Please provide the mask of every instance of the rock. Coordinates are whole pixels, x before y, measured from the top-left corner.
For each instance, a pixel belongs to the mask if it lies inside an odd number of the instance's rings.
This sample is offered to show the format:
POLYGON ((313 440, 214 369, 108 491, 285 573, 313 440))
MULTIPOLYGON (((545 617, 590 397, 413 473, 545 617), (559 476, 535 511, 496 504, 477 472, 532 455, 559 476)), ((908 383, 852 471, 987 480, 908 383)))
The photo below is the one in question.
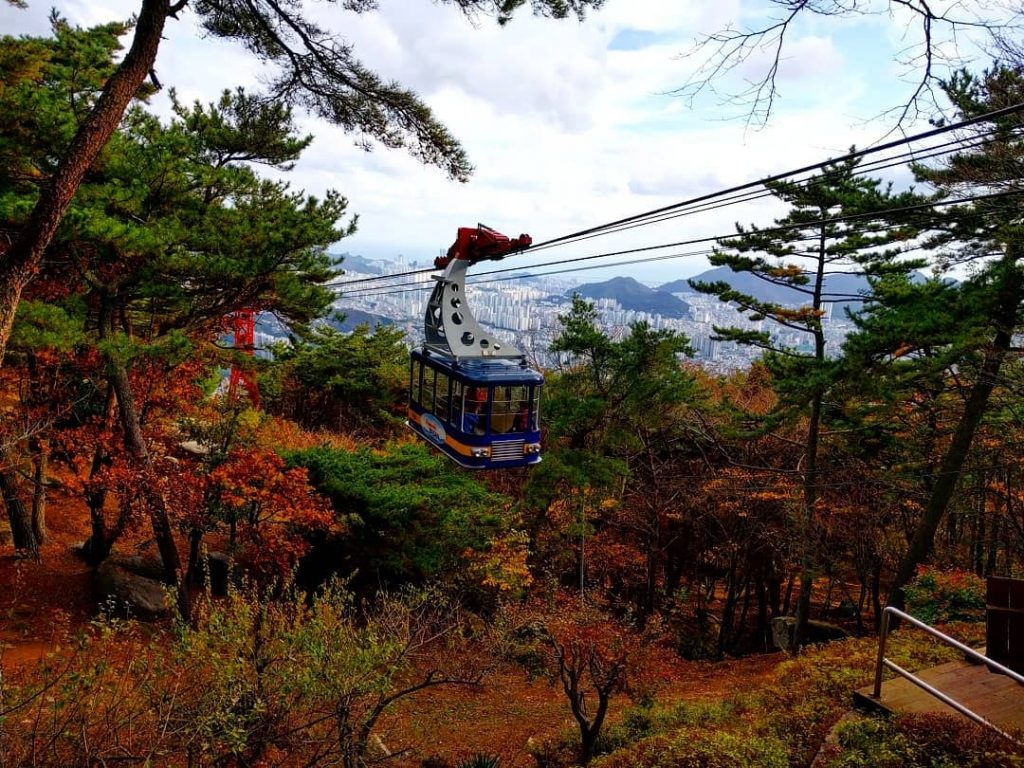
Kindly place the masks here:
POLYGON ((230 567, 230 558, 225 553, 217 552, 210 552, 207 558, 207 568, 209 576, 211 593, 219 596, 223 596, 227 595, 228 590, 230 567))
POLYGON ((166 616, 171 612, 172 602, 162 582, 135 573, 118 564, 114 558, 109 558, 96 570, 96 585, 100 602, 110 606, 117 614, 146 621, 152 621, 166 616))
POLYGON ((367 742, 367 752, 368 756, 379 759, 391 757, 392 753, 386 746, 377 734, 371 734, 367 742))
POLYGON ((162 561, 157 553, 149 555, 127 555, 113 552, 105 561, 113 564, 131 573, 145 578, 162 582, 164 578, 164 570, 162 561))
POLYGON ((203 457, 208 456, 211 452, 210 446, 194 440, 190 440, 186 441, 183 441, 178 444, 180 449, 194 456, 203 457))
MULTIPOLYGON (((846 638, 849 634, 839 626, 816 620, 810 620, 808 624, 807 635, 804 640, 805 644, 812 644, 823 643, 846 638)), ((792 644, 796 621, 795 617, 787 616, 782 616, 771 619, 771 628, 773 644, 781 650, 789 650, 792 644)))
POLYGON ((781 650, 788 650, 792 643, 793 633, 795 625, 795 617, 784 616, 773 618, 770 623, 773 646, 781 650))
POLYGON ((70 549, 71 553, 80 559, 86 561, 89 559, 89 551, 91 544, 91 538, 88 539, 77 541, 70 545, 70 549))

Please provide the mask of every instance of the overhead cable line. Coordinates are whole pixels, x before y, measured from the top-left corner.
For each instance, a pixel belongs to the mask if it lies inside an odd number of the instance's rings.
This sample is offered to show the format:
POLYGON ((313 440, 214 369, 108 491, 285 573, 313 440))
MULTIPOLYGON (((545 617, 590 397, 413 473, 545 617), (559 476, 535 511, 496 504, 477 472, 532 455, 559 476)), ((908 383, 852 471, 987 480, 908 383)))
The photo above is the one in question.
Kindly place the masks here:
MULTIPOLYGON (((479 278, 489 275, 528 270, 583 261, 645 252, 712 240, 718 241, 740 236, 737 232, 724 235, 717 235, 688 241, 672 242, 664 244, 639 247, 605 252, 586 256, 566 258, 535 264, 504 268, 475 273, 474 277, 479 278)), ((366 286, 339 293, 339 298, 358 298, 394 288, 413 286, 417 290, 425 290, 432 287, 434 283, 420 279, 400 283, 366 286)), ((795 241, 818 241, 820 236, 817 232, 805 237, 793 239, 795 241)), ((873 231, 870 227, 848 230, 843 234, 860 234, 873 231)), ((816 254, 810 252, 794 254, 800 256, 812 256, 816 254)), ((647 259, 638 259, 631 263, 643 263, 647 259)), ((477 278, 473 283, 487 282, 477 278)), ((809 225, 792 225, 797 228, 809 225)), ((611 264, 596 267, 602 268, 611 264)), ((817 221, 810 224, 822 223, 817 221)), ((933 203, 927 205, 932 208, 933 203)))
POLYGON ((563 242, 606 229, 716 198, 778 181, 782 181, 789 177, 822 169, 845 161, 877 154, 898 147, 965 128, 975 124, 1018 113, 1024 110, 1024 103, 1019 103, 978 116, 864 149, 850 152, 843 155, 757 180, 748 182, 715 192, 702 195, 680 202, 597 226, 582 230, 535 244, 531 249, 563 242))
MULTIPOLYGON (((1024 103, 1013 105, 975 117, 868 148, 847 153, 841 156, 699 196, 621 219, 537 243, 521 253, 536 251, 558 244, 562 244, 629 228, 625 226, 643 221, 653 223, 660 220, 654 217, 674 212, 679 214, 681 209, 711 202, 717 199, 743 192, 756 190, 759 195, 771 194, 757 189, 767 184, 828 167, 849 160, 877 154, 891 149, 955 131, 980 123, 1017 113, 1024 110, 1024 103)), ((332 284, 336 286, 351 285, 410 276, 436 271, 431 267, 392 274, 363 278, 332 284)), ((736 202, 746 201, 739 198, 736 202)))
MULTIPOLYGON (((675 211, 601 231, 579 238, 571 242, 581 242, 592 238, 671 220, 697 213, 702 213, 742 203, 773 197, 775 193, 770 190, 754 190, 704 203, 698 207, 675 211)), ((857 169, 853 176, 858 177, 905 165, 908 158, 918 162, 950 154, 952 152, 976 148, 989 143, 989 139, 980 139, 971 143, 962 143, 955 141, 928 148, 923 152, 907 152, 892 158, 881 158, 857 169), (953 149, 943 148, 953 146, 953 149)), ((795 186, 806 189, 826 182, 818 175, 791 182, 795 186)), ((552 246, 538 245, 528 249, 532 253, 552 246)), ((1024 133, 1014 134, 1019 138, 1024 137, 1024 133)))
MULTIPOLYGON (((429 283, 425 284, 421 281, 414 280, 409 282, 395 283, 388 285, 376 285, 366 286, 349 291, 345 291, 343 296, 354 297, 381 290, 410 286, 430 287, 429 283)), ((552 262, 548 262, 509 269, 494 270, 480 273, 476 275, 483 275, 500 273, 510 271, 517 269, 545 267, 563 263, 570 263, 570 260, 557 260, 552 262)), ((734 202, 743 202, 770 196, 774 194, 769 191, 762 191, 755 194, 747 193, 748 197, 734 202)), ((388 279, 395 279, 410 273, 399 273, 394 275, 382 276, 375 278, 367 278, 367 280, 388 279)), ((919 161, 943 154, 949 153, 945 150, 934 155, 918 156, 919 161)), ((816 183, 821 181, 821 177, 814 177, 800 183, 816 183)), ((656 220, 659 221, 690 213, 690 210, 683 213, 674 213, 664 219, 656 220)), ((604 255, 613 256, 627 253, 636 251, 616 251, 604 255)), ((432 268, 418 270, 416 274, 424 274, 429 272, 437 271, 432 268)), ((332 283, 327 283, 326 286, 331 287, 338 287, 338 284, 332 283)), ((958 142, 948 142, 941 146, 947 146, 959 143, 958 142)), ((349 281, 341 285, 356 283, 362 281, 349 281)), ((970 146, 962 146, 958 149, 964 149, 971 148, 970 146)), ((892 165, 903 165, 902 160, 892 165)), ((675 247, 674 243, 663 247, 675 247)), ((854 175, 860 175, 860 169, 858 169, 858 174, 854 175)), ((640 225, 631 225, 630 228, 640 225)))
MULTIPOLYGON (((1005 190, 991 193, 930 202, 863 213, 840 216, 809 222, 801 222, 755 230, 758 234, 775 234, 797 229, 853 221, 878 219, 888 215, 900 214, 985 200, 1024 195, 1024 190, 1005 190)), ((718 243, 725 240, 746 236, 751 233, 734 233, 727 235, 716 235, 662 244, 569 258, 537 265, 513 267, 479 273, 477 277, 509 272, 515 272, 545 266, 557 266, 625 255, 707 243, 718 243)), ((395 286, 378 286, 373 289, 362 289, 369 292, 351 294, 354 298, 369 298, 392 293, 401 293, 432 289, 434 285, 428 283, 409 288, 391 291, 395 286)), ((598 265, 594 268, 628 265, 646 260, 634 259, 622 263, 598 265)), ((818 234, 803 239, 816 239, 818 234)), ((483 279, 472 282, 488 282, 483 279)), ((560 273, 575 271, 570 269, 560 273)), ((544 275, 524 275, 530 277, 544 275)), ((350 294, 342 293, 342 298, 350 294)))
MULTIPOLYGON (((467 285, 473 285, 487 283, 529 279, 619 266, 627 266, 639 263, 646 263, 698 256, 707 256, 713 253, 713 249, 702 249, 702 250, 648 257, 604 264, 591 265, 580 267, 573 267, 536 274, 517 274, 485 279, 476 279, 468 282, 467 285)), ((358 299, 369 298, 377 298, 389 295, 422 291, 430 289, 432 285, 420 285, 415 287, 403 288, 396 288, 386 285, 385 290, 353 297, 358 299)), ((515 268, 484 273, 480 277, 498 272, 522 272, 523 267, 515 268)), ((553 262, 549 264, 536 266, 557 266, 565 262, 553 262)))

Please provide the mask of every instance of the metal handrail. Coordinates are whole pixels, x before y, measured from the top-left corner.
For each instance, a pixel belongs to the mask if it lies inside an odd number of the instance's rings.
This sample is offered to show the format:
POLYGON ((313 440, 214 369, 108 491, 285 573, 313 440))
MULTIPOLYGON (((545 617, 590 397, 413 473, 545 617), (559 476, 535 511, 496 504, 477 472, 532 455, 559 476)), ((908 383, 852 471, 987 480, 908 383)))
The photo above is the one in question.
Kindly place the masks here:
POLYGON ((1009 677, 1019 684, 1024 685, 1024 676, 992 660, 961 642, 939 631, 908 614, 890 606, 884 609, 882 617, 878 653, 872 698, 880 701, 881 695, 883 668, 888 668, 973 721, 994 731, 1009 740, 1019 744, 1015 738, 982 716, 974 712, 912 673, 909 672, 885 657, 885 650, 889 632, 889 618, 893 615, 922 630, 948 645, 957 649, 973 660, 1009 677))

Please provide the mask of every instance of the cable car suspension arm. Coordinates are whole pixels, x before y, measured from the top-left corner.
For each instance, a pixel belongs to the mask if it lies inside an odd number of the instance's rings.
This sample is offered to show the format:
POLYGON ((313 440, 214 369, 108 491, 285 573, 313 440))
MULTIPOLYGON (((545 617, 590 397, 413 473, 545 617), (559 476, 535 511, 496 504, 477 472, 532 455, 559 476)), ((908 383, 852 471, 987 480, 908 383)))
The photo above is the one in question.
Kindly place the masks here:
POLYGON ((470 309, 465 297, 465 278, 468 267, 482 260, 501 260, 504 256, 527 249, 532 242, 531 236, 523 234, 513 239, 481 224, 474 228, 459 228, 456 240, 445 255, 435 259, 435 267, 446 270, 441 276, 433 276, 437 282, 428 301, 424 317, 425 345, 428 349, 458 359, 487 357, 508 358, 524 358, 523 354, 513 346, 496 339, 481 327, 470 309))

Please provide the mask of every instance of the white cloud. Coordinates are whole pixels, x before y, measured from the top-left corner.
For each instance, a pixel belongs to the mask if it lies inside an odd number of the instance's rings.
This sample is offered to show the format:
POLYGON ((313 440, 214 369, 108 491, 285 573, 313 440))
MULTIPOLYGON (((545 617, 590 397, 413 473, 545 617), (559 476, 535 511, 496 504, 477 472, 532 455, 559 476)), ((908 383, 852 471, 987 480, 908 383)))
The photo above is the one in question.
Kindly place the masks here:
MULTIPOLYGON (((291 177, 293 185, 317 194, 334 187, 349 197, 351 210, 360 214, 360 232, 340 248, 377 255, 402 253, 423 262, 452 241, 457 227, 481 221, 513 235, 525 230, 542 240, 837 154, 854 141, 863 145, 881 135, 881 127, 860 125, 852 118, 864 89, 837 41, 819 29, 794 39, 781 72, 787 95, 768 130, 747 132, 742 122, 720 122, 721 111, 709 100, 692 109, 685 101, 663 95, 684 81, 688 64, 676 58, 698 34, 720 28, 740 12, 739 2, 612 0, 585 22, 541 20, 524 13, 502 29, 487 18, 471 22, 450 6, 423 0, 382 0, 380 11, 361 15, 343 12, 332 4, 311 4, 311 12, 353 46, 356 56, 372 69, 419 92, 465 146, 478 171, 468 185, 458 185, 399 151, 377 150, 370 155, 353 145, 354 137, 315 119, 303 119, 303 128, 317 137, 291 177), (631 50, 610 49, 611 42, 622 34, 645 33, 631 50)), ((186 12, 180 21, 169 21, 156 68, 163 83, 176 87, 182 99, 215 99, 222 88, 259 83, 261 72, 254 59, 238 46, 203 37, 193 14, 186 12)), ((588 243, 574 250, 577 255, 730 232, 734 220, 771 216, 775 208, 764 204, 740 210, 722 209, 588 243)), ((84 24, 127 17, 137 9, 137 0, 108 0, 103 4, 70 0, 60 9, 73 21, 84 24)), ((0 24, 5 30, 38 34, 46 32, 45 9, 35 0, 29 12, 18 12, 0 3, 0 24)), ((166 115, 166 96, 160 96, 154 105, 166 115)), ((545 253, 545 261, 559 256, 555 250, 545 253)))

